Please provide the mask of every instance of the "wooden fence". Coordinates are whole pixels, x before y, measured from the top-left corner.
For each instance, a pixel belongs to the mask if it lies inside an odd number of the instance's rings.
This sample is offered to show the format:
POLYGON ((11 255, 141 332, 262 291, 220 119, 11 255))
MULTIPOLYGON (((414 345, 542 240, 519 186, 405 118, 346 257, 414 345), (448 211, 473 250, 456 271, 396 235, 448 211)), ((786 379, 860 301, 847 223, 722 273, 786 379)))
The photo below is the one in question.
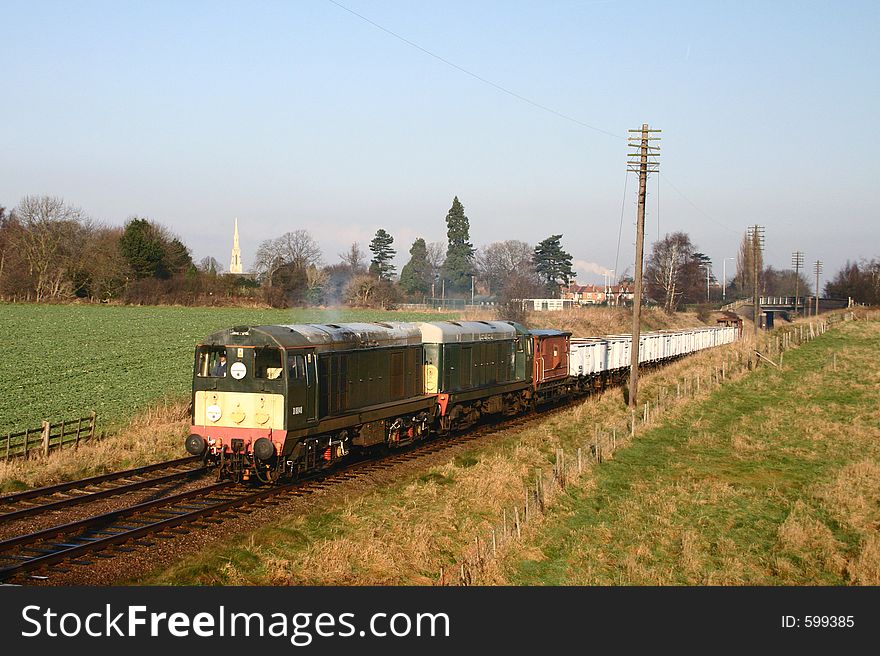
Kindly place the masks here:
POLYGON ((47 420, 42 420, 40 428, 34 428, 16 432, 7 433, 4 437, 0 435, 0 451, 4 456, 5 461, 15 457, 28 457, 35 452, 46 457, 51 449, 76 448, 81 441, 94 439, 96 435, 97 414, 93 411, 88 416, 52 423, 47 420))

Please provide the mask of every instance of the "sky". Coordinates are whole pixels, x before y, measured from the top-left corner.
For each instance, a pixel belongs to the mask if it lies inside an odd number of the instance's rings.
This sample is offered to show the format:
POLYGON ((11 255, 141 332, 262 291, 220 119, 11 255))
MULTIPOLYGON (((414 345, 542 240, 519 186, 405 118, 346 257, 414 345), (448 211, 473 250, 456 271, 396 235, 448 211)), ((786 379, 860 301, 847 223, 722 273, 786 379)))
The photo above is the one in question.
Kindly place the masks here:
POLYGON ((154 219, 182 238, 197 260, 210 255, 228 267, 234 218, 239 220, 243 261, 247 268, 260 241, 297 229, 308 229, 321 245, 328 265, 357 240, 364 250, 378 227, 392 233, 400 269, 415 238, 446 242, 444 218, 455 195, 464 203, 475 247, 512 238, 534 243, 560 232, 582 282, 600 282, 602 270, 631 271, 634 251, 637 179, 626 171, 626 132, 645 123, 662 130, 660 172, 649 180, 646 246, 668 232, 683 231, 712 259, 719 278, 724 258, 734 258, 746 225, 765 225, 765 263, 788 269, 792 250, 804 250, 808 268, 819 258, 830 276, 848 260, 880 256, 880 217, 875 200, 880 165, 876 119, 880 112, 880 2, 723 2, 505 1, 292 0, 285 2, 1 2, 0 205, 12 208, 27 194, 60 196, 98 221, 119 226, 134 215, 154 219))

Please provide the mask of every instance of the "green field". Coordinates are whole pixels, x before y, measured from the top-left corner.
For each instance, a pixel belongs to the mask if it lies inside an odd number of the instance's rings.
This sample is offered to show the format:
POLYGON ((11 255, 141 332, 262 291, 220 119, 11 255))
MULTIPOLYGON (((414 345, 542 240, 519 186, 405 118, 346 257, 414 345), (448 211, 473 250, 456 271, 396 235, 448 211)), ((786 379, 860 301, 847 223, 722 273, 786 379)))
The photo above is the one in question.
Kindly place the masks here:
POLYGON ((0 304, 0 331, 7 335, 0 371, 0 433, 38 426, 41 419, 58 420, 72 418, 94 410, 99 414, 103 427, 126 419, 150 403, 164 397, 178 398, 187 394, 190 388, 194 345, 208 334, 232 325, 388 320, 409 321, 448 318, 450 314, 334 309, 269 310, 238 308, 141 307, 121 306, 0 304))

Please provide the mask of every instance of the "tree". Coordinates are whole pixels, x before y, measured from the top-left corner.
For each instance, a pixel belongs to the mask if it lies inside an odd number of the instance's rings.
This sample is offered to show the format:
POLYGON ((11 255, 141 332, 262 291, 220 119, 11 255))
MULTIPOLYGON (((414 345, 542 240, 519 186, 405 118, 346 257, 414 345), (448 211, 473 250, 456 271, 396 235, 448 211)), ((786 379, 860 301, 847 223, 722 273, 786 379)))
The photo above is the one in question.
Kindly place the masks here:
POLYGON ((402 268, 399 284, 404 293, 412 297, 427 294, 431 287, 432 273, 427 257, 427 246, 424 238, 416 238, 410 250, 411 260, 402 268))
POLYGON ((758 286, 760 291, 762 287, 761 273, 763 272, 763 256, 760 248, 754 248, 753 238, 758 241, 759 235, 756 233, 752 239, 747 232, 742 239, 737 257, 737 271, 734 281, 734 288, 741 297, 751 297, 753 290, 755 265, 753 257, 754 252, 757 252, 757 270, 759 274, 758 286))
POLYGON ((506 278, 500 288, 498 295, 500 319, 517 321, 521 323, 525 323, 526 315, 523 304, 523 299, 538 297, 542 292, 543 285, 531 268, 520 271, 516 271, 506 278))
POLYGON ((645 270, 646 288, 649 296, 662 303, 666 312, 672 312, 679 307, 687 287, 687 264, 694 262, 694 248, 688 235, 682 232, 675 232, 654 243, 645 270))
POLYGON ((365 256, 361 250, 359 244, 354 242, 347 253, 339 254, 342 264, 348 266, 353 276, 359 274, 366 272, 365 256))
POLYGON ((683 232, 676 232, 667 235, 661 240, 654 243, 645 268, 645 282, 648 295, 662 305, 667 312, 673 312, 680 308, 682 303, 705 303, 707 290, 706 277, 708 270, 710 285, 715 279, 712 273, 711 259, 706 255, 698 251, 687 234, 683 232))
POLYGON ((77 266, 87 230, 82 222, 83 216, 81 210, 66 204, 62 199, 48 196, 25 196, 14 212, 17 228, 14 247, 26 265, 31 288, 37 301, 59 298, 70 295, 73 290, 69 273, 77 266))
POLYGON ((534 249, 532 260, 536 273, 543 282, 547 293, 554 296, 559 294, 561 285, 566 285, 578 275, 571 268, 572 256, 561 248, 561 239, 563 235, 552 235, 538 244, 534 249))
POLYGON ((287 266, 304 271, 311 265, 319 266, 322 255, 320 247, 308 231, 300 229, 292 232, 288 232, 279 237, 261 242, 255 254, 253 269, 260 279, 267 283, 271 288, 275 273, 282 267, 287 266))
POLYGON ((793 269, 777 269, 771 266, 767 266, 762 273, 763 286, 763 294, 770 296, 795 296, 796 289, 799 295, 809 294, 813 287, 813 283, 811 283, 803 272, 796 273, 793 269))
POLYGON ((200 260, 197 266, 198 270, 207 275, 215 276, 223 273, 223 267, 213 256, 207 256, 200 260))
POLYGON ((474 272, 473 260, 475 249, 469 241, 469 221, 464 212, 464 208, 456 195, 446 217, 448 245, 442 274, 449 286, 450 291, 461 292, 470 289, 471 283, 470 277, 474 272))
POLYGON ((847 261, 834 278, 825 284, 824 292, 825 296, 841 299, 851 298, 854 302, 869 305, 880 305, 880 261, 873 259, 869 261, 862 259, 859 263, 847 261))
POLYGON ((169 272, 166 266, 166 251, 164 242, 155 227, 149 220, 135 217, 125 224, 124 230, 119 242, 120 251, 128 263, 134 276, 139 279, 150 278, 169 278, 169 272))
POLYGON ((530 275, 537 281, 532 259, 534 248, 525 242, 516 240, 508 240, 500 242, 495 242, 486 246, 476 253, 477 268, 482 279, 486 281, 490 291, 500 292, 508 279, 515 274, 525 274, 530 275))
POLYGON ((172 274, 178 274, 189 273, 195 268, 189 248, 178 238, 175 237, 165 245, 165 268, 172 274))
POLYGON ((329 280, 329 275, 327 271, 312 264, 306 270, 307 298, 309 304, 314 305, 323 304, 325 299, 325 289, 329 280))
POLYGON ((396 254, 395 250, 390 247, 393 242, 393 237, 384 230, 380 228, 376 233, 369 246, 370 251, 374 254, 371 260, 370 273, 382 280, 390 280, 394 273, 396 267, 391 262, 396 254))

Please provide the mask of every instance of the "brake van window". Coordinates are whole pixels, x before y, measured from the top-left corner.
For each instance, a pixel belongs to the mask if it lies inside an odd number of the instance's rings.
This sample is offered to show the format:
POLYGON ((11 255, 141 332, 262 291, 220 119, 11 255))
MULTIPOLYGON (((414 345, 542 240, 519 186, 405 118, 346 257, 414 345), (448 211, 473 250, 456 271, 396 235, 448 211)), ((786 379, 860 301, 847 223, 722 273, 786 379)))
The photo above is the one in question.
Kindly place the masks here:
POLYGON ((282 350, 272 347, 256 348, 255 355, 255 377, 273 380, 280 379, 283 369, 282 350))
POLYGON ((200 377, 226 377, 228 368, 226 347, 203 347, 199 349, 197 368, 197 375, 200 377))

